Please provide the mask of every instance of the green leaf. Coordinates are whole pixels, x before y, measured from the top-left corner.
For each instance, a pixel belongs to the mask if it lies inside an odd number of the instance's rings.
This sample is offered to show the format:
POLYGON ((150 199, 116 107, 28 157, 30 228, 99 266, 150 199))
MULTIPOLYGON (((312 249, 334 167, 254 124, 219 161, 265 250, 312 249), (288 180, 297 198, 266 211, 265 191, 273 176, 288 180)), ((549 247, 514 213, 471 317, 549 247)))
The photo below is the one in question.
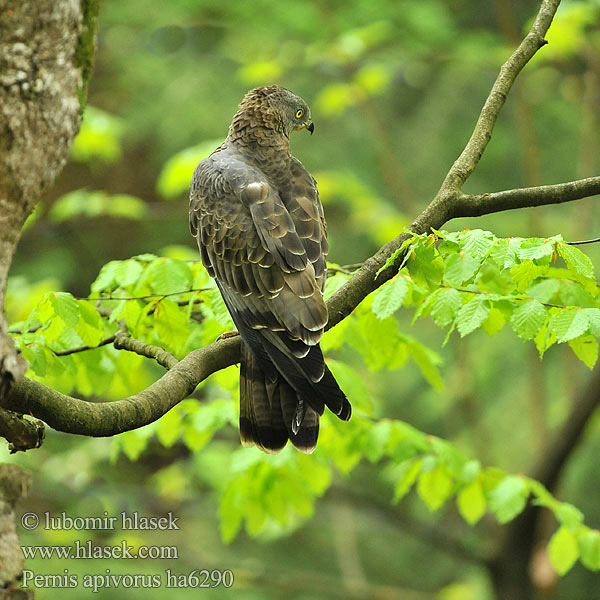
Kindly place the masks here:
POLYGON ((564 260, 568 268, 585 278, 589 279, 594 277, 594 269, 593 264, 590 258, 577 248, 564 242, 557 243, 558 252, 564 260))
POLYGON ((137 282, 143 271, 142 265, 135 258, 123 261, 119 261, 115 267, 114 272, 114 280, 117 286, 125 288, 132 286, 137 282))
POLYGON ((481 326, 484 331, 490 336, 494 335, 501 331, 504 326, 506 322, 506 318, 503 312, 491 305, 490 312, 488 317, 481 326))
POLYGON ((581 557, 581 561, 586 568, 595 571, 600 570, 600 532, 596 530, 589 530, 578 538, 578 544, 581 557))
POLYGON ((384 319, 392 315, 395 311, 399 309, 409 290, 409 286, 405 277, 397 276, 384 285, 375 295, 373 299, 372 308, 375 315, 380 319, 384 319))
POLYGON ((98 345, 104 336, 104 327, 102 319, 92 303, 81 299, 78 303, 80 314, 80 318, 76 330, 84 344, 93 347, 98 345))
POLYGON ((443 328, 453 321, 457 313, 462 305, 460 292, 455 289, 449 288, 442 288, 436 295, 433 303, 431 307, 431 315, 433 320, 439 327, 443 328))
POLYGON ((559 343, 563 343, 578 337, 585 333, 589 326, 587 314, 582 309, 572 308, 564 309, 552 316, 549 323, 549 327, 556 336, 559 343))
POLYGON ((115 280, 115 275, 118 268, 122 261, 111 261, 102 267, 95 281, 92 283, 91 288, 93 292, 100 292, 113 289, 116 285, 115 280))
POLYGON ((595 365, 597 361, 599 348, 597 339, 591 335, 585 335, 568 341, 569 345, 575 354, 588 368, 592 369, 595 365))
POLYGON ((488 499, 489 508, 496 517, 500 524, 505 524, 524 510, 529 493, 525 479, 521 477, 513 475, 507 475, 490 493, 488 499))
POLYGON ((526 260, 518 264, 517 264, 510 269, 510 274, 516 286, 518 291, 525 291, 533 280, 544 275, 549 267, 536 265, 532 260, 526 260))
POLYGON ((471 525, 475 524, 484 515, 486 508, 486 501, 480 478, 477 478, 469 484, 463 487, 459 492, 457 496, 457 507, 462 517, 471 525))
POLYGON ((525 302, 515 309, 510 319, 510 323, 514 331, 522 341, 527 341, 533 338, 541 328, 546 319, 546 310, 542 304, 536 300, 533 300, 525 302))
POLYGON ((167 299, 162 299, 156 306, 156 310, 154 314, 154 327, 158 336, 162 342, 171 349, 176 350, 180 350, 184 345, 188 335, 188 319, 185 313, 174 303, 167 299))
POLYGON ((521 245, 517 251, 517 255, 520 260, 538 260, 544 257, 551 257, 554 252, 554 248, 556 240, 555 238, 546 239, 530 238, 523 241, 521 245))
POLYGON ((73 328, 77 325, 79 318, 79 306, 71 294, 63 292, 59 292, 51 295, 51 300, 54 306, 55 312, 64 322, 67 327, 73 328))
POLYGON ((160 259, 153 268, 151 281, 154 292, 160 294, 169 294, 177 292, 184 292, 191 289, 192 279, 192 273, 189 266, 185 262, 172 259, 160 259))
POLYGON ((496 239, 490 232, 479 229, 472 230, 467 230, 462 237, 462 246, 465 252, 473 256, 481 262, 485 257, 494 244, 496 239))
POLYGON ((438 510, 450 496, 453 485, 453 481, 446 468, 441 464, 429 471, 425 472, 420 475, 417 485, 417 492, 421 498, 432 512, 438 510))
POLYGON ((462 306, 457 315, 456 320, 456 324, 462 338, 469 334, 482 325, 489 315, 490 309, 488 301, 483 295, 478 295, 462 306))
POLYGON ((181 433, 182 423, 182 411, 176 406, 163 415, 158 421, 156 431, 157 438, 163 446, 169 448, 179 439, 181 433))
POLYGON ((481 261, 474 257, 463 252, 448 255, 445 261, 444 282, 448 285, 458 287, 472 278, 480 267, 481 261))
POLYGON ((438 253, 435 247, 433 238, 430 236, 426 238, 420 238, 413 244, 409 250, 407 265, 408 270, 411 276, 416 283, 434 289, 438 287, 441 281, 444 267, 444 263, 442 258, 438 253))
MULTIPOLYGON (((376 277, 382 272, 391 266, 395 264, 398 258, 404 253, 405 249, 413 243, 413 242, 419 237, 415 234, 410 233, 410 237, 404 241, 400 247, 396 250, 393 253, 386 261, 383 267, 380 268, 376 274, 376 277)), ((408 259, 408 255, 407 255, 404 262, 408 259)))
POLYGON ((600 309, 596 308, 586 308, 581 311, 585 314, 589 324, 589 329, 590 333, 596 337, 600 337, 600 309))
POLYGON ((422 374, 428 382, 436 391, 441 392, 444 386, 442 378, 437 367, 442 363, 441 357, 434 351, 420 343, 415 339, 408 336, 403 336, 406 340, 411 352, 411 357, 420 369, 422 374))
POLYGON ((556 531, 550 540, 548 547, 548 551, 551 564, 559 575, 563 576, 569 571, 579 557, 579 550, 576 538, 573 532, 563 526, 556 531))
POLYGON ((410 490, 419 474, 422 464, 422 459, 411 459, 403 462, 399 465, 396 474, 398 477, 395 484, 393 502, 396 503, 400 501, 410 490))
POLYGON ((582 525, 584 517, 583 513, 579 509, 572 505, 565 502, 559 504, 556 510, 556 516, 560 523, 566 527, 574 531, 582 525))

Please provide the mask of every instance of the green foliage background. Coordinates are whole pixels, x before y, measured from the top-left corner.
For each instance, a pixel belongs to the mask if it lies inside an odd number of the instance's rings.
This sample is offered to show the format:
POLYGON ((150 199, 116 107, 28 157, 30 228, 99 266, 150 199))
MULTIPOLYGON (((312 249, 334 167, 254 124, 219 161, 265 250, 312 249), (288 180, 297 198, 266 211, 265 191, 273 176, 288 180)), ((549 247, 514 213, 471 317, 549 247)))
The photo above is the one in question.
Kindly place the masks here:
MULTIPOLYGON (((524 475, 543 453, 581 392, 598 356, 600 310, 594 266, 600 259, 595 245, 580 250, 564 241, 599 236, 599 213, 591 200, 453 222, 443 231, 413 239, 402 271, 323 338, 329 365, 356 409, 349 424, 325 417, 317 451, 310 458, 288 449, 275 457, 239 447, 237 428, 237 367, 217 373, 155 424, 109 439, 83 439, 50 432, 43 448, 12 459, 34 471, 37 485, 28 503, 33 511, 77 515, 118 514, 121 510, 180 515, 181 532, 128 536, 128 543, 177 544, 181 555, 178 561, 92 562, 28 561, 35 572, 150 572, 233 569, 236 595, 242 598, 406 597, 461 600, 494 598, 493 586, 481 558, 501 541, 502 525, 521 513, 530 497, 550 510, 539 535, 541 560, 566 578, 552 582, 554 598, 576 598, 579 590, 594 590, 600 559, 597 456, 600 441, 597 418, 592 420, 554 495, 524 475)), ((67 349, 96 345, 116 332, 122 320, 132 335, 182 357, 232 327, 213 282, 201 266, 187 226, 187 189, 194 166, 222 140, 238 102, 249 87, 277 82, 300 94, 311 106, 316 128, 314 137, 294 134, 291 148, 317 179, 328 219, 333 267, 326 294, 344 284, 352 267, 400 232, 426 206, 465 143, 500 64, 510 54, 539 2, 452 0, 288 2, 104 0, 100 18, 99 48, 84 121, 67 168, 27 225, 13 268, 7 307, 17 342, 31 366, 29 375, 61 391, 94 400, 123 398, 148 386, 164 371, 147 359, 107 346, 59 357, 67 349)), ((600 98, 600 2, 564 2, 548 35, 549 43, 518 79, 489 146, 466 191, 485 192, 598 175, 598 102, 600 98)), ((23 544, 60 544, 91 537, 75 531, 23 532, 23 544)), ((161 597, 161 590, 103 590, 98 597, 161 597)), ((123 532, 98 537, 99 543, 119 543, 123 532)), ((39 598, 52 598, 53 590, 38 590, 39 598)))

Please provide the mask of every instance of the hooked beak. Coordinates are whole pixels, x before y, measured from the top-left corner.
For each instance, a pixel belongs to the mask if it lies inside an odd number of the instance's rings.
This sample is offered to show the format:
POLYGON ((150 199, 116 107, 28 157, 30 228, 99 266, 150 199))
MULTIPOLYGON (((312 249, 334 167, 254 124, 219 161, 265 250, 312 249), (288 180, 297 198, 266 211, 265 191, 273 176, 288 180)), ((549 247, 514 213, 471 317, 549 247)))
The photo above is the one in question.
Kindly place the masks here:
POLYGON ((312 121, 306 125, 306 128, 310 133, 312 135, 314 131, 314 124, 312 121))

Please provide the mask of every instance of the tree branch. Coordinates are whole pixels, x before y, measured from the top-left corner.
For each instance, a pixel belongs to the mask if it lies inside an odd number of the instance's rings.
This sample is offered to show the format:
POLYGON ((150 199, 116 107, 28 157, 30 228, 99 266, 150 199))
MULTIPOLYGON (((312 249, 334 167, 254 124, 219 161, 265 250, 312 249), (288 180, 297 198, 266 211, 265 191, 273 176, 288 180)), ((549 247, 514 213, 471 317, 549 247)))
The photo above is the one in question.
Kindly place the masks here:
MULTIPOLYGON (((451 211, 453 217, 475 217, 491 213, 522 208, 564 203, 600 194, 600 177, 590 177, 590 178, 558 184, 516 189, 492 193, 469 195, 461 194, 453 204, 451 211)), ((578 243, 592 243, 591 242, 575 242, 578 243)))
POLYGON ((163 376, 146 389, 125 399, 112 402, 89 402, 65 395, 40 383, 24 378, 15 385, 4 400, 4 407, 17 412, 27 411, 58 431, 96 437, 110 436, 146 425, 156 420, 193 392, 197 385, 214 372, 239 362, 240 352, 239 336, 220 341, 190 353, 163 376))
POLYGON ((40 447, 43 439, 45 430, 44 425, 41 421, 33 421, 26 418, 20 414, 0 408, 0 436, 4 437, 9 443, 9 449, 11 453, 40 447))
POLYGON ((132 338, 124 331, 119 331, 114 338, 114 347, 117 349, 124 349, 145 357, 154 359, 160 365, 164 367, 168 370, 173 369, 179 362, 177 358, 160 347, 144 343, 139 340, 132 338))

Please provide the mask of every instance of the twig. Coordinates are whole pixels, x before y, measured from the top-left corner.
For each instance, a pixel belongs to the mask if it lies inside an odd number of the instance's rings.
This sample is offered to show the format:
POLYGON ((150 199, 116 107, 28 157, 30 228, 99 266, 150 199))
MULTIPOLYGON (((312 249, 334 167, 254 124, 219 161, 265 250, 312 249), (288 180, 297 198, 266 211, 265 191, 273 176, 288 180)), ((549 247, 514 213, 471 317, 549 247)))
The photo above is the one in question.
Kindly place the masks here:
POLYGON ((57 351, 53 350, 54 356, 65 356, 77 353, 95 349, 99 347, 113 343, 115 340, 115 335, 109 337, 104 339, 96 346, 90 346, 86 345, 74 348, 57 351))
MULTIPOLYGON (((143 300, 153 298, 164 298, 172 296, 185 294, 189 293, 209 291, 209 288, 198 288, 196 289, 192 289, 168 293, 157 294, 157 293, 134 297, 117 297, 113 296, 87 297, 74 297, 78 300, 91 301, 122 301, 143 300)), ((187 301, 182 301, 184 305, 188 303, 187 301)))
POLYGON ((593 238, 595 239, 576 241, 570 242, 566 242, 567 244, 572 245, 581 245, 595 243, 600 242, 600 238, 593 238))
POLYGON ((157 346, 146 344, 139 340, 132 338, 124 331, 119 331, 114 338, 114 347, 117 349, 122 349, 130 351, 142 356, 156 360, 157 363, 169 370, 175 367, 180 362, 174 356, 163 349, 157 346))

